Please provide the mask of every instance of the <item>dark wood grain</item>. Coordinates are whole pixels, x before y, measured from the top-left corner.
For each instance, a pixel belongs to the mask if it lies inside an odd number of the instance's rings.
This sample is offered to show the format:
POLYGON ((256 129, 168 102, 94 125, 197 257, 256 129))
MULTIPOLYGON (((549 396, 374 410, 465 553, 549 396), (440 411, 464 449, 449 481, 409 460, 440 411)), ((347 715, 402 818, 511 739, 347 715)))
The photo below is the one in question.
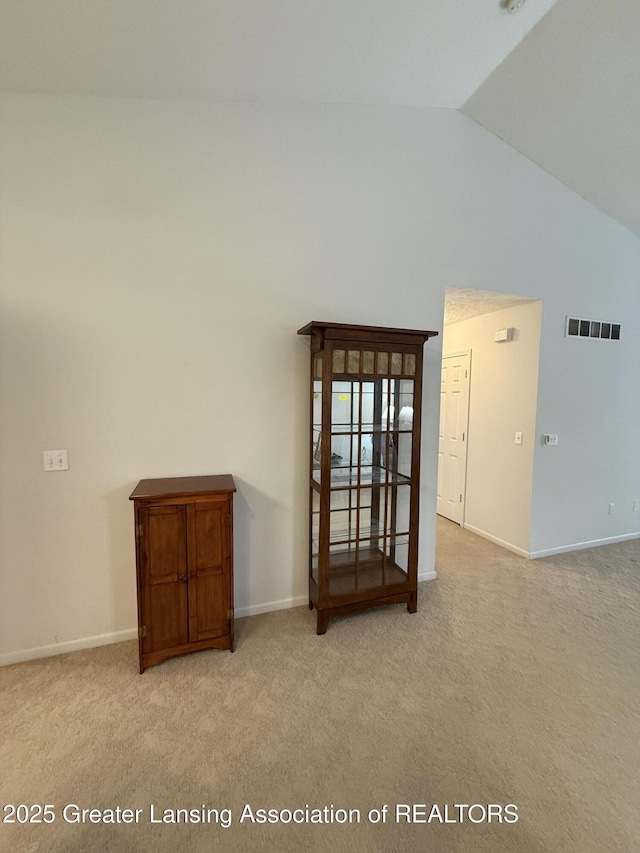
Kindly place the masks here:
POLYGON ((209 648, 234 649, 233 572, 233 494, 236 490, 232 475, 211 476, 141 480, 132 493, 135 520, 140 672, 172 656, 209 648))
POLYGON ((314 379, 313 356, 322 352, 321 460, 314 458, 314 437, 312 424, 309 468, 311 503, 315 491, 319 496, 318 553, 314 556, 310 540, 309 559, 309 606, 317 611, 317 634, 324 634, 330 619, 362 609, 395 603, 405 603, 410 613, 417 609, 418 541, 423 345, 436 331, 418 330, 312 321, 299 330, 297 334, 309 336, 312 359, 310 390, 310 409, 313 421, 314 379), (331 501, 337 492, 348 493, 348 508, 356 507, 356 531, 369 527, 371 534, 347 533, 343 551, 338 552, 331 540, 331 501), (372 460, 365 464, 360 457, 345 464, 332 458, 332 435, 347 435, 360 449, 364 435, 371 435, 372 460), (401 381, 412 389, 413 422, 407 429, 396 424, 381 428, 382 412, 393 404, 397 418, 403 404, 399 389, 401 381), (344 393, 344 383, 351 383, 352 395, 358 393, 359 407, 351 406, 351 423, 346 431, 343 423, 332 424, 332 393, 344 393), (408 542, 402 558, 398 557, 397 521, 399 512, 398 489, 410 488, 408 542), (410 472, 400 470, 399 445, 404 432, 411 448, 410 472), (373 423, 363 421, 362 389, 373 389, 373 423), (393 386, 395 397, 384 399, 385 389, 393 386), (363 506, 369 512, 369 521, 361 514, 363 506), (360 497, 367 490, 369 502, 360 497))

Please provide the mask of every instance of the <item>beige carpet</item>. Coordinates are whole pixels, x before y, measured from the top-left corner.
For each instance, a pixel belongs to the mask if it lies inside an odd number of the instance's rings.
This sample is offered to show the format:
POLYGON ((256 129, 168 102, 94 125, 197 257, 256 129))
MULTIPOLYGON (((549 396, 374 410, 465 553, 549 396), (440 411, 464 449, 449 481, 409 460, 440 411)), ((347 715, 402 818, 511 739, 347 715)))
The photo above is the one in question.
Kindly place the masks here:
POLYGON ((137 645, 131 642, 0 669, 3 741, 0 753, 2 803, 51 804, 54 823, 0 825, 0 850, 57 853, 109 851, 431 851, 576 851, 640 851, 640 590, 638 541, 529 562, 519 558, 442 520, 438 531, 437 581, 421 585, 418 614, 410 615, 400 605, 332 621, 324 638, 314 635, 315 618, 306 607, 238 620, 236 654, 213 651, 177 658, 137 675, 137 645), (361 823, 253 824, 239 821, 246 803, 253 809, 327 808, 359 810, 361 823), (139 824, 66 823, 62 811, 68 803, 87 809, 140 808, 139 824), (166 809, 201 809, 231 809, 231 827, 209 824, 151 824, 150 807, 158 819, 166 809), (415 814, 425 819, 435 803, 441 819, 458 820, 455 804, 479 805, 459 822, 409 824, 395 822, 395 804, 426 805, 415 814), (487 805, 517 805, 518 823, 480 822, 487 805), (368 813, 389 805, 386 823, 370 823, 368 813))

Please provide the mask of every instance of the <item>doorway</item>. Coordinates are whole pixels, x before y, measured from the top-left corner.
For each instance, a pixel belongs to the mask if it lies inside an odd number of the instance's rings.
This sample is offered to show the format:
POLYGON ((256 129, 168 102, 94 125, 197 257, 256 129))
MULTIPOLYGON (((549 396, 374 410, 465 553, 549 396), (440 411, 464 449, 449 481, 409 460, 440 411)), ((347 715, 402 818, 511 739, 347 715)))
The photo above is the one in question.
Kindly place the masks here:
POLYGON ((534 299, 487 291, 453 288, 446 291, 445 301, 437 490, 437 515, 472 532, 527 557, 530 549, 533 472, 536 422, 538 369, 542 318, 542 301, 534 299))

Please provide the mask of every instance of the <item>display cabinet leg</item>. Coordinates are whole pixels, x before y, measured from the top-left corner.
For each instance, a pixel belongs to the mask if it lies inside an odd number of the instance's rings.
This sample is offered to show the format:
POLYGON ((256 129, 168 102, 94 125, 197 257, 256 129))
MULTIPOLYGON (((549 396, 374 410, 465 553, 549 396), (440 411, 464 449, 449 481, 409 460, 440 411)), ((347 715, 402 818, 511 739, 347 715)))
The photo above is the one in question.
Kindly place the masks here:
POLYGON ((417 610, 417 594, 412 594, 407 604, 407 608, 409 613, 415 613, 417 610))
POLYGON ((312 610, 313 610, 313 603, 311 599, 309 599, 309 609, 312 610))
POLYGON ((317 629, 316 631, 317 635, 324 635, 326 632, 327 626, 329 619, 320 611, 318 611, 317 620, 317 629))

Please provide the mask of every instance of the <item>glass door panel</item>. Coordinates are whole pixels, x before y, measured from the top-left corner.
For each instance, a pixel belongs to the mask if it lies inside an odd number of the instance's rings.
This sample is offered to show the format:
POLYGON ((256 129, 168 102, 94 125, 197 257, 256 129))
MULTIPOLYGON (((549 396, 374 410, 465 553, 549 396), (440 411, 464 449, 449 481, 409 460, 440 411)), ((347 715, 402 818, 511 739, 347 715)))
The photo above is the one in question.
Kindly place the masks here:
POLYGON ((402 485, 395 487, 391 487, 386 490, 386 513, 385 518, 387 535, 408 535, 410 528, 410 515, 411 485, 402 485))
POLYGON ((381 500, 379 489, 347 489, 332 491, 330 498, 330 512, 329 541, 331 545, 342 544, 350 544, 355 548, 356 540, 367 539, 383 535, 383 522, 379 519, 381 507, 384 512, 384 504, 381 500))
POLYGON ((331 508, 330 517, 329 542, 331 546, 344 544, 346 548, 349 544, 355 543, 357 537, 358 521, 357 494, 354 490, 344 490, 346 491, 336 493, 343 499, 343 508, 331 508))
POLYGON ((401 431, 411 431, 413 427, 414 382, 411 380, 399 379, 401 380, 392 380, 393 387, 393 395, 396 403, 397 421, 396 428, 401 431))
POLYGON ((314 473, 314 477, 319 483, 321 479, 321 447, 322 425, 322 382, 318 379, 314 379, 313 383, 312 400, 312 469, 314 473))
POLYGON ((332 430, 342 428, 341 431, 349 432, 354 423, 353 408, 353 387, 354 383, 347 381, 332 381, 332 390, 331 424, 332 430), (343 429, 347 427, 350 429, 343 429))
POLYGON ((386 567, 385 576, 385 585, 402 582, 407 579, 408 567, 409 541, 408 536, 393 536, 386 540, 385 551, 385 563, 386 567))
POLYGON ((346 468, 348 469, 357 468, 357 464, 359 452, 359 447, 358 436, 353 436, 350 433, 346 434, 331 435, 331 469, 346 468))
POLYGON ((340 367, 346 373, 361 374, 353 379, 334 379, 331 384, 331 422, 329 431, 331 445, 330 466, 330 508, 328 533, 329 595, 341 595, 404 583, 407 579, 410 518, 414 380, 402 378, 402 371, 412 376, 415 365, 401 353, 365 353, 347 349, 339 354, 334 351, 333 368, 340 367), (384 376, 366 378, 363 374, 377 372, 386 364, 389 372, 384 376))
POLYGON ((311 573, 316 584, 320 582, 318 574, 319 570, 320 536, 320 495, 313 487, 311 490, 311 573))

